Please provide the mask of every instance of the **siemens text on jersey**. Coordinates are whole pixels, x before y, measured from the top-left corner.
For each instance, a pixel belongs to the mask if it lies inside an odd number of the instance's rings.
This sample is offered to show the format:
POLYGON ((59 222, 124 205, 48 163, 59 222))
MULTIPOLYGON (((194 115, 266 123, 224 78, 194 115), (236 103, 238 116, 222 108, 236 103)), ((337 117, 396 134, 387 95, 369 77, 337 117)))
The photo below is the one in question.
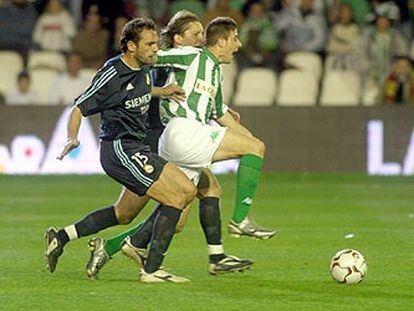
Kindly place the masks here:
POLYGON ((125 103, 125 108, 128 109, 137 107, 149 103, 151 99, 151 95, 149 92, 148 94, 142 95, 142 96, 127 100, 125 103))

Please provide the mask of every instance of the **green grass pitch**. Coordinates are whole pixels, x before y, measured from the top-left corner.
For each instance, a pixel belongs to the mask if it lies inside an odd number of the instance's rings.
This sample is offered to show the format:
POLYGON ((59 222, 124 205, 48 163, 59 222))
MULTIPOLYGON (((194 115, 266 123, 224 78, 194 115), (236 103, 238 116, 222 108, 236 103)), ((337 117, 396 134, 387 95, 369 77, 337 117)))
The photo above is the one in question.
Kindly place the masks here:
MULTIPOLYGON (((187 227, 174 239, 164 264, 173 272, 191 278, 190 284, 142 284, 137 281, 138 268, 120 253, 102 270, 99 281, 91 281, 86 278, 84 267, 89 256, 86 238, 75 241, 67 246, 54 274, 45 271, 43 257, 44 245, 43 232, 49 225, 63 226, 73 222, 93 209, 110 205, 117 198, 120 187, 105 176, 0 176, 0 310, 320 310, 414 310, 414 177, 372 177, 350 174, 265 174, 254 202, 253 215, 260 224, 279 229, 273 240, 257 241, 245 238, 233 239, 226 234, 226 225, 232 210, 235 187, 235 175, 219 177, 224 190, 222 202, 223 238, 227 253, 254 260, 256 264, 252 270, 242 273, 214 277, 207 274, 207 253, 202 232, 198 220, 198 208, 194 204, 187 227), (362 251, 368 266, 368 276, 359 286, 339 285, 331 279, 328 268, 331 256, 338 250, 349 247, 362 251), (355 238, 345 240, 344 236, 353 233, 355 238)), ((123 229, 120 225, 99 233, 107 238, 123 229)), ((151 211, 149 206, 139 220, 151 211)))

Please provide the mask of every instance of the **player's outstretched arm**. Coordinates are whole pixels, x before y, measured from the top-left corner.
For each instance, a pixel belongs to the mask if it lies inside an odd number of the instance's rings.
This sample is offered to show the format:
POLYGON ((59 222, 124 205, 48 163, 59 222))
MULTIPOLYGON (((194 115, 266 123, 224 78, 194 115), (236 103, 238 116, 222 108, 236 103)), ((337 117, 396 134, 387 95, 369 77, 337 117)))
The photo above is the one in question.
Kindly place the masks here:
POLYGON ((239 131, 239 132, 249 136, 253 136, 253 135, 249 130, 236 120, 232 113, 231 114, 228 110, 223 116, 217 119, 216 120, 217 123, 222 126, 225 127, 235 130, 239 131))
POLYGON ((76 106, 74 106, 71 111, 68 122, 68 139, 66 144, 61 154, 56 158, 60 160, 61 160, 69 153, 74 149, 78 147, 80 143, 78 139, 78 134, 82 118, 81 110, 76 106))
POLYGON ((163 87, 157 87, 153 86, 151 92, 152 96, 157 97, 163 98, 167 98, 178 102, 185 101, 185 91, 178 85, 174 83, 172 83, 168 85, 163 87))

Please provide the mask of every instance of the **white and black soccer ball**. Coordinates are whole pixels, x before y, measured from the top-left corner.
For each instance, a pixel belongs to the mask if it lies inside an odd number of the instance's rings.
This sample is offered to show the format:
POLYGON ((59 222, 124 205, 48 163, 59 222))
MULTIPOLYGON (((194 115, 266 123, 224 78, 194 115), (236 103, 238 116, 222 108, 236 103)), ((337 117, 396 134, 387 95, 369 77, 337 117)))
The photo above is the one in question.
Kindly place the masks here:
POLYGON ((356 284, 361 282, 365 277, 367 273, 367 266, 365 260, 363 256, 360 252, 352 249, 346 249, 339 251, 333 256, 331 261, 330 268, 331 274, 334 279, 340 283, 347 284, 356 284))

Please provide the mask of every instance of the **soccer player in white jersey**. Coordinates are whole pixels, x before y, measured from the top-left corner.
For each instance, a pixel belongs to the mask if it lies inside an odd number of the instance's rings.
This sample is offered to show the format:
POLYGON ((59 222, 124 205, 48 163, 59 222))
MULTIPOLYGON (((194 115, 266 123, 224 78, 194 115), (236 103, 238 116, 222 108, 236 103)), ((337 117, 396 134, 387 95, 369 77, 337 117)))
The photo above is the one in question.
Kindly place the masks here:
POLYGON ((170 73, 168 83, 175 82, 184 89, 187 99, 183 102, 166 99, 161 102, 161 118, 167 125, 160 139, 159 154, 164 158, 172 161, 190 176, 199 174, 200 170, 214 162, 228 159, 239 158, 240 162, 237 177, 236 206, 228 227, 231 235, 236 236, 248 236, 260 239, 266 239, 271 237, 277 232, 262 227, 256 224, 249 215, 249 211, 261 174, 265 149, 264 143, 252 135, 250 131, 236 121, 228 111, 227 105, 223 103, 222 92, 223 75, 221 63, 231 63, 234 54, 241 46, 238 36, 237 23, 229 17, 218 17, 208 24, 205 31, 206 47, 202 48, 188 47, 159 51, 156 66, 168 66, 175 69, 170 73), (212 126, 207 123, 214 119, 221 127, 212 126))

